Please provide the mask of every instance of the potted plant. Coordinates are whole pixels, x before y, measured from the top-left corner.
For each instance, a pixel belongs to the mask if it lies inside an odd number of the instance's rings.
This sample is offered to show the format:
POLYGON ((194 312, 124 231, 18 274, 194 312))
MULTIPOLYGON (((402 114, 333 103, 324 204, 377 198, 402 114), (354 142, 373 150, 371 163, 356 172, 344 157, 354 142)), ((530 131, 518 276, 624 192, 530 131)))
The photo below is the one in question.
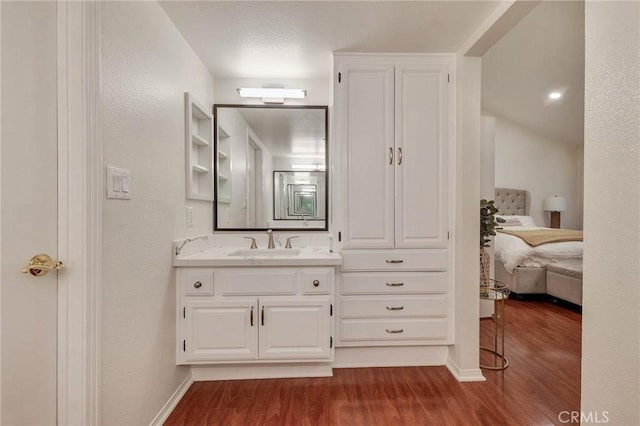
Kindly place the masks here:
POLYGON ((496 235, 495 228, 497 224, 505 222, 504 219, 494 217, 498 210, 495 206, 495 201, 483 199, 480 202, 480 293, 486 293, 490 283, 490 254, 484 249, 489 246, 491 241, 491 237, 496 235))

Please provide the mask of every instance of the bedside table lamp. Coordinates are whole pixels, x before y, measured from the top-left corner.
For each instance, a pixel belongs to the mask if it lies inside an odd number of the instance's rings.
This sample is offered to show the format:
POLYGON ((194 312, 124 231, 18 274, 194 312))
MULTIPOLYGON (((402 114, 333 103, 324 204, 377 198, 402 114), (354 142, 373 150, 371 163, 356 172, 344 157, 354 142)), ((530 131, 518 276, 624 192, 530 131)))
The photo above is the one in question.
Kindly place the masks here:
POLYGON ((567 207, 567 202, 565 197, 561 196, 555 196, 544 199, 543 210, 551 212, 550 221, 550 228, 560 228, 561 219, 560 212, 565 211, 567 207))

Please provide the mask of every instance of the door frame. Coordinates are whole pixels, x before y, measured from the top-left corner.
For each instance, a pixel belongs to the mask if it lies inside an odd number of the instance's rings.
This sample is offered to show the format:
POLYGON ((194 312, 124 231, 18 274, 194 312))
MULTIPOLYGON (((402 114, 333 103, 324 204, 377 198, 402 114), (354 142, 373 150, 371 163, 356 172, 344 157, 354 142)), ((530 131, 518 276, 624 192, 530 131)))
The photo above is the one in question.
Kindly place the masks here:
POLYGON ((255 150, 254 165, 254 195, 253 200, 248 200, 249 187, 250 183, 247 181, 247 201, 253 201, 255 205, 255 218, 256 226, 260 228, 268 226, 267 222, 264 218, 263 214, 264 210, 263 206, 264 176, 263 155, 264 145, 260 139, 251 128, 247 128, 247 159, 249 149, 253 148, 255 150))
POLYGON ((57 0, 58 124, 58 255, 66 265, 58 279, 58 424, 75 424, 96 425, 100 424, 100 315, 102 201, 103 187, 100 112, 100 3, 91 1, 66 2, 57 0))
POLYGON ((101 161, 100 118, 100 3, 88 1, 68 2, 57 0, 58 165, 58 255, 66 267, 58 274, 58 362, 57 366, 58 386, 57 398, 58 424, 98 425, 100 418, 100 271, 102 187, 101 161))

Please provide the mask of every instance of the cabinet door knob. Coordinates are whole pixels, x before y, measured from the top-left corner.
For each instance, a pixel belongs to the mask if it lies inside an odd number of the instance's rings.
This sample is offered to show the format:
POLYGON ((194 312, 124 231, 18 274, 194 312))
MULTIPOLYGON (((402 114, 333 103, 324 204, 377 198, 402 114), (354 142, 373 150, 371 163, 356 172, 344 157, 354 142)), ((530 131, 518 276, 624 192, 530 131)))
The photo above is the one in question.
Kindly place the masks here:
POLYGON ((320 283, 319 280, 315 279, 317 280, 313 280, 313 285, 314 287, 318 287, 320 283))
POLYGON ((193 284, 194 288, 198 289, 198 288, 202 287, 202 283, 199 281, 197 281, 193 284))

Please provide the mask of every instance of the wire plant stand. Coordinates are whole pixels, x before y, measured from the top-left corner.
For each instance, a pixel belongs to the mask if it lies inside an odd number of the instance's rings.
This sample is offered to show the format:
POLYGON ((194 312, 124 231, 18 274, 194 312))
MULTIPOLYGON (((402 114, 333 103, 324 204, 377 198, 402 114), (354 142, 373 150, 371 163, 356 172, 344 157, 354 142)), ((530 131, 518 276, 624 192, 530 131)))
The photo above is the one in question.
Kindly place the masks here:
POLYGON ((486 365, 480 364, 480 367, 489 370, 504 370, 510 365, 505 355, 505 330, 504 313, 505 301, 508 297, 510 293, 508 286, 503 282, 493 279, 489 279, 489 285, 481 287, 480 295, 480 299, 494 301, 494 313, 492 317, 494 324, 494 336, 493 347, 480 346, 480 349, 491 353, 495 356, 495 360, 494 365, 486 365))

